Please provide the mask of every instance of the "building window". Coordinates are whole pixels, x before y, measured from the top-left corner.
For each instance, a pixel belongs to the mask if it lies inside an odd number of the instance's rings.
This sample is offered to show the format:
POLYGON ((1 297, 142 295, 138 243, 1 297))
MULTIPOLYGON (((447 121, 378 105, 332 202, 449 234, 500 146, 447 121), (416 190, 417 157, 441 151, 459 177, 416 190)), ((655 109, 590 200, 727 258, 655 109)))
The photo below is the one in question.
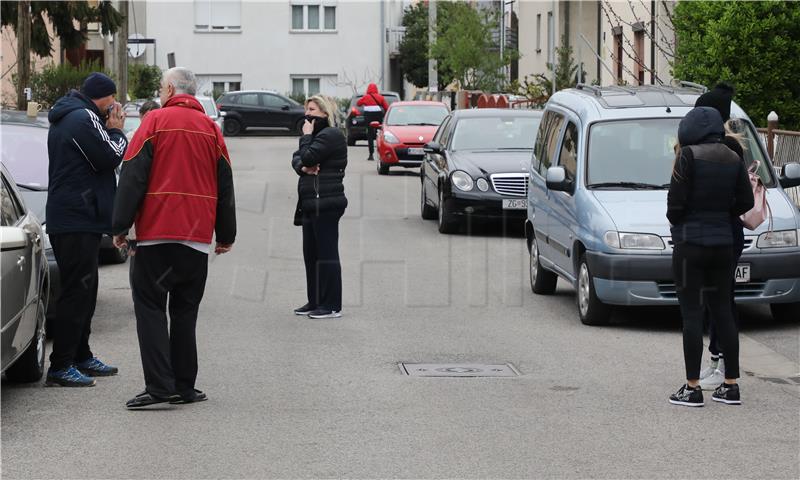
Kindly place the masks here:
POLYGON ((536 21, 536 53, 541 53, 541 14, 537 14, 536 21))
POLYGON ((241 31, 241 0, 227 0, 223 1, 201 0, 194 0, 195 31, 241 31))
POLYGON ((292 30, 299 31, 332 31, 336 30, 336 6, 326 6, 318 4, 294 4, 292 7, 292 30))
POLYGON ((304 95, 305 97, 309 97, 321 92, 321 81, 320 77, 298 77, 292 76, 292 95, 295 96, 304 95))
POLYGON ((644 26, 642 22, 638 22, 633 25, 634 35, 634 44, 636 63, 636 68, 635 68, 638 84, 639 85, 644 85, 645 79, 645 62, 644 37, 644 26))
POLYGON ((613 52, 616 80, 617 85, 621 83, 623 79, 623 60, 622 56, 623 54, 622 31, 621 27, 615 27, 613 30, 614 48, 613 52))

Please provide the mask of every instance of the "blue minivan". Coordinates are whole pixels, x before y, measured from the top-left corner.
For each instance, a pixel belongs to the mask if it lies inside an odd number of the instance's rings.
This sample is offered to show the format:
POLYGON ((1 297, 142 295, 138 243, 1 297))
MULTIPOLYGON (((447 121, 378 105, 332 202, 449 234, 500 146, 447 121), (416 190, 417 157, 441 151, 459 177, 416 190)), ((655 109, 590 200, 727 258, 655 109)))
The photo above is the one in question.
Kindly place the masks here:
MULTIPOLYGON (((666 213, 666 199, 673 166, 679 123, 706 88, 686 81, 679 87, 642 86, 636 87, 601 87, 582 85, 555 93, 548 102, 539 128, 531 163, 528 190, 528 209, 525 230, 530 256, 530 280, 533 293, 553 294, 559 276, 576 287, 579 318, 586 325, 607 325, 613 305, 678 305, 671 267, 672 245, 666 213)), ((744 139, 746 163, 760 162, 758 173, 767 188, 767 198, 772 212, 772 226, 765 222, 755 231, 745 230, 745 247, 735 275, 735 299, 741 303, 769 303, 774 317, 800 319, 800 211, 782 189, 800 185, 800 163, 786 164, 779 173, 774 170, 752 121, 738 105, 732 103, 731 116, 737 131, 744 139)))

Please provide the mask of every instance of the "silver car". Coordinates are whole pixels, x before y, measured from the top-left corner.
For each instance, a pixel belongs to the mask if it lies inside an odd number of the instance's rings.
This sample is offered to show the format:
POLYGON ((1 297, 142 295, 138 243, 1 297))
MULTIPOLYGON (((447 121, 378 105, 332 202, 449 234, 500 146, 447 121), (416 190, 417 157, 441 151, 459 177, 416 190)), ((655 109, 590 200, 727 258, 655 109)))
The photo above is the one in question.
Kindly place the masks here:
MULTIPOLYGON (((530 255, 530 277, 532 290, 538 294, 553 294, 559 276, 576 288, 579 318, 586 325, 608 324, 612 305, 678 305, 671 265, 672 239, 665 213, 679 122, 692 108, 705 87, 687 83, 679 87, 598 87, 585 85, 555 93, 547 103, 537 136, 531 163, 526 233, 530 255)), ((765 186, 772 218, 753 231, 745 230, 745 247, 735 273, 735 298, 738 303, 769 304, 774 317, 789 319, 800 318, 800 213, 782 189, 800 185, 800 164, 787 164, 777 175, 748 115, 734 102, 730 112, 747 145, 744 160, 748 166, 759 162, 758 173, 765 186)))
POLYGON ((10 381, 23 382, 33 382, 39 380, 44 373, 45 349, 45 321, 48 293, 48 268, 44 250, 44 234, 36 216, 28 210, 7 169, 2 165, 2 186, 0 194, 0 242, 1 256, 0 287, 2 291, 0 302, 0 315, 2 319, 2 371, 10 381))

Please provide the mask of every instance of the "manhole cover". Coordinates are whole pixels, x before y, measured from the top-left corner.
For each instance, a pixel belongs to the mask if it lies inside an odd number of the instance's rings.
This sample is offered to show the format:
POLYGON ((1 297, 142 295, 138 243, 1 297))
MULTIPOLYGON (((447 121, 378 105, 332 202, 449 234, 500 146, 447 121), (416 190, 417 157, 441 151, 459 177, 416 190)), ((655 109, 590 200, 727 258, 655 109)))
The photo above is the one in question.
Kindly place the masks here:
POLYGON ((517 369, 511 363, 497 364, 432 364, 410 363, 399 363, 401 371, 407 375, 421 377, 515 377, 520 375, 517 369))

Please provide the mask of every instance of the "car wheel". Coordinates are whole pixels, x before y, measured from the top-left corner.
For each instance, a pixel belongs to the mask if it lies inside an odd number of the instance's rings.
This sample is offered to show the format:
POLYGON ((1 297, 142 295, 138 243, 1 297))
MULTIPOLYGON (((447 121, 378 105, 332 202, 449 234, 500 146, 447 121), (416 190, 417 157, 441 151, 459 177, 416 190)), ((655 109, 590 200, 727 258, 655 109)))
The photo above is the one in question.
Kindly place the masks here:
POLYGON ((111 248, 105 248, 100 250, 100 262, 104 264, 118 264, 125 263, 128 258, 128 248, 119 248, 113 247, 111 248))
POLYGON ((223 125, 223 131, 226 136, 235 136, 240 134, 241 130, 241 124, 237 119, 225 118, 223 125))
POLYGON ((421 213, 421 217, 426 220, 432 220, 436 218, 437 213, 435 208, 428 204, 426 191, 424 179, 421 183, 421 196, 420 201, 421 213))
POLYGON ((580 320, 583 324, 594 326, 607 325, 610 319, 611 307, 603 303, 597 298, 591 273, 589 269, 585 254, 581 254, 578 272, 577 300, 580 320))
POLYGON ((555 273, 545 269, 541 264, 536 238, 534 237, 531 242, 529 268, 530 283, 532 291, 537 294, 544 295, 550 295, 555 292, 558 278, 555 273))
POLYGON ((388 164, 386 164, 380 160, 380 155, 378 155, 378 160, 376 164, 377 171, 379 175, 388 175, 389 171, 390 168, 388 164))
POLYGON ((800 302, 796 302, 794 303, 776 303, 770 304, 770 309, 774 320, 784 322, 797 321, 800 317, 800 302))
POLYGON ((440 188, 439 191, 438 224, 438 229, 440 233, 447 234, 454 233, 457 229, 458 225, 456 220, 453 219, 453 215, 448 211, 444 199, 443 192, 440 188))
POLYGON ((21 383, 25 383, 34 382, 40 380, 44 372, 45 364, 45 339, 46 335, 45 328, 46 317, 44 303, 41 299, 37 306, 37 324, 35 332, 30 345, 11 367, 6 370, 6 376, 9 381, 21 383))

